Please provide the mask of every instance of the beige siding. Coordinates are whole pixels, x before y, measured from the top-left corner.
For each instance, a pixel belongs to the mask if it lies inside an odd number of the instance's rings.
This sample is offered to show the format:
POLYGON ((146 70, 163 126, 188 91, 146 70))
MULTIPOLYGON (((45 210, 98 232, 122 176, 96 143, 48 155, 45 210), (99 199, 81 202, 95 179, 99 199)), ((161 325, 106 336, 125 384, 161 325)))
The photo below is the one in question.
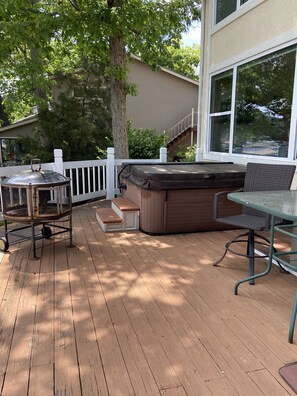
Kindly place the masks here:
POLYGON ((198 142, 199 151, 206 159, 226 160, 243 163, 248 161, 248 157, 219 154, 215 156, 208 153, 208 146, 209 132, 208 117, 210 94, 210 77, 212 73, 216 73, 231 68, 235 65, 262 56, 266 53, 273 52, 280 48, 295 44, 297 40, 297 0, 250 0, 233 13, 216 25, 214 23, 214 10, 215 0, 203 0, 202 39, 202 74, 200 78, 200 83, 199 126, 198 142))
POLYGON ((27 136, 31 136, 33 131, 37 126, 37 121, 35 120, 30 120, 30 122, 25 122, 27 121, 17 123, 0 129, 0 138, 14 138, 27 136))
MULTIPOLYGON (((290 37, 292 33, 297 30, 297 4, 296 0, 286 0, 281 2, 278 0, 266 0, 261 2, 257 7, 250 8, 248 12, 244 13, 238 18, 213 33, 211 39, 211 65, 217 65, 223 62, 227 59, 231 59, 238 56, 238 54, 247 52, 253 49, 258 49, 263 43, 274 40, 276 45, 286 38, 280 36, 289 33, 290 37)), ((253 0, 249 0, 252 2, 245 5, 251 7, 253 0)), ((245 9, 242 7, 241 13, 245 9)))
POLYGON ((127 95, 127 111, 128 119, 132 120, 133 126, 137 128, 151 128, 161 132, 170 128, 183 118, 190 113, 193 107, 197 111, 198 99, 198 87, 197 83, 176 76, 161 70, 155 71, 137 60, 130 66, 130 81, 137 84, 137 88, 138 92, 137 96, 127 95))

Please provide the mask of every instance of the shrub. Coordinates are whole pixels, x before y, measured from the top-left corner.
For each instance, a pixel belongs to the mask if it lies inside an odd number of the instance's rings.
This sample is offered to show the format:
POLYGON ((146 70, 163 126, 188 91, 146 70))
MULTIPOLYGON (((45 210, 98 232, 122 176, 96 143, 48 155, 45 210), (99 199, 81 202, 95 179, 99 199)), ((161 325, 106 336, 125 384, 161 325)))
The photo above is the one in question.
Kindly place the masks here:
POLYGON ((166 147, 168 139, 167 133, 163 133, 159 134, 154 130, 150 129, 134 129, 129 121, 128 128, 129 155, 130 159, 154 159, 159 158, 159 151, 161 147, 166 147))
POLYGON ((192 146, 185 146, 180 148, 180 151, 177 152, 176 157, 178 157, 181 162, 195 162, 196 150, 196 144, 192 146))

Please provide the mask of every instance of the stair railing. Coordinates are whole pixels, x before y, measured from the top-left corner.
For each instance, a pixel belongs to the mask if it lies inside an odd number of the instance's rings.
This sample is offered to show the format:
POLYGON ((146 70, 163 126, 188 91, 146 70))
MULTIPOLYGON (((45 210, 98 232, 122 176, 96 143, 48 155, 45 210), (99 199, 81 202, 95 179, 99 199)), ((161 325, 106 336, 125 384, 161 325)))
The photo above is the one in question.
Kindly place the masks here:
POLYGON ((187 115, 181 120, 172 127, 170 128, 168 133, 169 135, 168 143, 172 142, 174 140, 180 135, 190 128, 194 128, 197 127, 197 112, 194 112, 194 109, 192 109, 192 112, 187 115))

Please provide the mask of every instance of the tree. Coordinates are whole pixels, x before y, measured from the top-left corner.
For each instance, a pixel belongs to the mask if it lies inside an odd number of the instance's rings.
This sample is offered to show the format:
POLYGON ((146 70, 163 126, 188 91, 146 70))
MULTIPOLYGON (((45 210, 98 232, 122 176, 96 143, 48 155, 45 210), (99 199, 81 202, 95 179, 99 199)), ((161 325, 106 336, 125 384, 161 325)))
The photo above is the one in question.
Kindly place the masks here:
POLYGON ((27 113, 29 113, 32 106, 36 105, 40 108, 45 108, 47 103, 47 99, 50 93, 50 81, 47 69, 51 56, 51 40, 57 27, 56 19, 51 17, 51 9, 45 10, 42 5, 43 1, 39 0, 13 0, 9 2, 4 0, 0 0, 0 19, 1 23, 0 34, 0 49, 1 53, 0 64, 0 91, 4 99, 5 107, 10 116, 10 122, 27 113))
MULTIPOLYGON (((109 91, 106 87, 105 80, 102 80, 102 71, 99 65, 95 65, 85 64, 83 69, 69 75, 57 75, 56 79, 58 86, 63 87, 62 92, 57 99, 51 103, 51 111, 45 110, 41 111, 39 115, 39 123, 41 128, 34 133, 33 139, 27 138, 22 140, 27 152, 34 156, 39 158, 44 162, 48 162, 52 160, 53 150, 58 147, 63 150, 63 156, 66 161, 95 159, 97 155, 99 146, 102 151, 110 146, 112 141, 111 132, 111 121, 109 103, 109 91)), ((25 161, 31 159, 30 158, 23 158, 25 161)))
POLYGON ((172 40, 177 40, 181 38, 181 33, 187 30, 193 21, 199 19, 200 13, 200 1, 184 0, 158 0, 106 0, 100 0, 95 3, 86 1, 84 2, 72 1, 72 10, 67 11, 68 18, 67 23, 68 33, 72 26, 72 34, 76 39, 78 44, 93 54, 100 54, 104 58, 108 53, 108 64, 105 70, 111 80, 111 106, 113 137, 116 157, 128 158, 127 120, 126 113, 126 96, 129 91, 129 84, 127 84, 127 69, 130 53, 139 53, 144 62, 158 68, 165 47, 171 44, 172 40), (78 25, 82 28, 77 29, 78 25))
POLYGON ((3 104, 3 100, 0 94, 0 127, 4 127, 9 125, 9 121, 8 116, 6 112, 5 107, 3 104))
POLYGON ((140 54, 144 62, 156 67, 160 65, 160 61, 165 47, 171 44, 173 40, 180 40, 182 32, 186 31, 193 21, 200 18, 200 1, 184 0, 97 0, 96 2, 88 0, 63 0, 59 2, 42 0, 0 0, 0 15, 1 19, 0 40, 1 61, 0 66, 0 77, 3 82, 0 91, 13 94, 28 105, 39 99, 33 94, 36 87, 42 88, 42 92, 49 96, 50 76, 63 66, 64 60, 69 58, 69 65, 72 59, 80 58, 82 54, 105 65, 104 76, 110 78, 111 109, 113 137, 116 157, 128 158, 127 118, 126 113, 126 96, 130 89, 127 79, 127 71, 131 52, 140 54), (38 56, 27 56, 31 49, 36 49, 38 56))
POLYGON ((177 42, 165 48, 164 54, 160 62, 161 66, 165 67, 171 70, 195 80, 199 79, 198 78, 198 68, 200 60, 200 46, 196 44, 192 46, 184 46, 179 42, 177 42))

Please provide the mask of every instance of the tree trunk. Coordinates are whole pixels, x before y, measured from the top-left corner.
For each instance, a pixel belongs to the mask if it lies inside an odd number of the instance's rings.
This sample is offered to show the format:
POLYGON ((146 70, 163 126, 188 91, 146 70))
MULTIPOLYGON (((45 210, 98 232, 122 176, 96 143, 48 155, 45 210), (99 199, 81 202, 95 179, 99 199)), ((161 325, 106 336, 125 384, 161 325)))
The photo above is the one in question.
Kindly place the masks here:
POLYGON ((10 123, 7 115, 5 111, 5 108, 3 104, 3 99, 1 95, 0 96, 0 128, 3 127, 10 125, 10 123))
POLYGON ((126 101, 126 55, 123 35, 117 35, 110 38, 110 64, 113 71, 111 78, 111 105, 112 125, 112 129, 115 153, 115 158, 128 159, 129 155, 128 145, 127 126, 126 101))

